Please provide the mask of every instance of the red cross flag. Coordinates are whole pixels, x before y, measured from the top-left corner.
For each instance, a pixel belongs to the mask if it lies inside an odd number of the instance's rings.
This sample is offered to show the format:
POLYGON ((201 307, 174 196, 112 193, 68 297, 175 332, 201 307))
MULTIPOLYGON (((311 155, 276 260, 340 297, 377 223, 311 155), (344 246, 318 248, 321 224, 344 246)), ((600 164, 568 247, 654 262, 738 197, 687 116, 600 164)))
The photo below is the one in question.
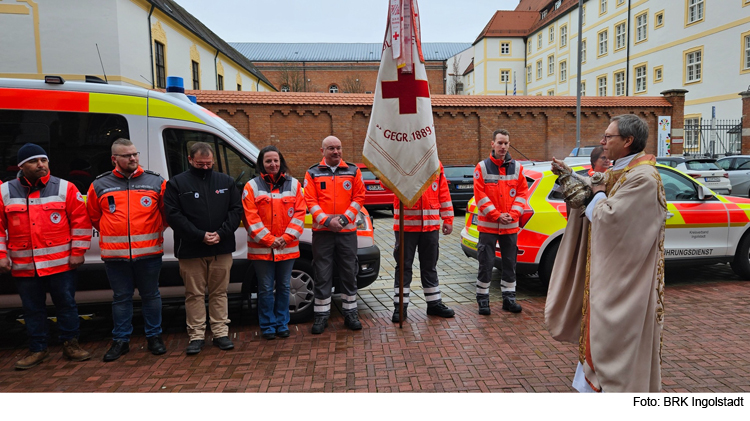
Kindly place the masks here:
POLYGON ((390 0, 389 16, 371 116, 363 151, 364 162, 397 197, 408 207, 413 205, 439 174, 439 165, 429 89, 421 46, 417 0, 390 0))

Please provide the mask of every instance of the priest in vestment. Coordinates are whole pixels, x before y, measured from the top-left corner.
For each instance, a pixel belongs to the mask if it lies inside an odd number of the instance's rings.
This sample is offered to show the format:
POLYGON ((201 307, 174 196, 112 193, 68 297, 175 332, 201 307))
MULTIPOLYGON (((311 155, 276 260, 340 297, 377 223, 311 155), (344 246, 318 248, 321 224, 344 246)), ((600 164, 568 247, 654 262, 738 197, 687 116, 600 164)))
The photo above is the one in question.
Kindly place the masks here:
POLYGON ((664 241, 667 206, 661 179, 655 165, 655 157, 644 153, 648 135, 648 125, 637 116, 629 114, 613 117, 601 141, 607 157, 615 161, 614 166, 605 174, 603 183, 591 185, 593 195, 589 204, 580 209, 570 208, 568 224, 557 255, 550 282, 545 312, 547 327, 554 339, 579 344, 579 361, 573 384, 574 388, 582 392, 659 392, 661 388, 661 360, 664 307, 664 241))

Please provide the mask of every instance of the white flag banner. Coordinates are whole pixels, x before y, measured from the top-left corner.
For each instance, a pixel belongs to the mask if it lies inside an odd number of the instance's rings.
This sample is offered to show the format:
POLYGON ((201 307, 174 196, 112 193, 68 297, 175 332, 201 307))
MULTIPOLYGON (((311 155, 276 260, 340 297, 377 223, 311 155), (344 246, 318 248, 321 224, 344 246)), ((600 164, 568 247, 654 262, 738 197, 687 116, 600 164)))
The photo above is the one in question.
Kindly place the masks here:
POLYGON ((408 207, 413 205, 439 174, 439 165, 428 80, 420 48, 420 33, 414 29, 419 27, 419 16, 416 0, 401 0, 399 8, 393 5, 399 0, 390 0, 388 27, 386 34, 369 125, 363 151, 363 160, 388 188, 408 207), (395 26, 393 16, 396 11, 401 15, 401 25, 395 26), (394 56, 394 45, 399 45, 400 56, 394 56))

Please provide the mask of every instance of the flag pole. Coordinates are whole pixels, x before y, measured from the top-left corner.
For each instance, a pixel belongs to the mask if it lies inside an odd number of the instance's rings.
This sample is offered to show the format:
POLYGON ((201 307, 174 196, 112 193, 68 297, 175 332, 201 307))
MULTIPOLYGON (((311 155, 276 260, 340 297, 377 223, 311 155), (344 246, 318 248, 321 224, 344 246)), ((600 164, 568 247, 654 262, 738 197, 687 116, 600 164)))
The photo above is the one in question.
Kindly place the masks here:
POLYGON ((404 209, 403 202, 399 201, 399 328, 403 328, 404 312, 404 209))

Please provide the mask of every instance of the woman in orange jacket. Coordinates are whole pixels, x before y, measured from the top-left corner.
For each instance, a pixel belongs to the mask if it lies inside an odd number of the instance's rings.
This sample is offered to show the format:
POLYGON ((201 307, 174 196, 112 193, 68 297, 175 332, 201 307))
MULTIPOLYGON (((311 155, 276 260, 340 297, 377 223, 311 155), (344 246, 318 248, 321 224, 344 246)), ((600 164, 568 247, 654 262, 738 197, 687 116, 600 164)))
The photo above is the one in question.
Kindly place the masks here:
POLYGON ((288 169, 282 153, 274 146, 267 146, 260 151, 257 159, 260 169, 260 175, 251 180, 245 185, 242 198, 248 234, 248 259, 253 260, 258 282, 258 296, 259 320, 263 338, 270 340, 276 337, 288 338, 290 279, 294 261, 299 255, 299 238, 303 231, 306 206, 300 183, 294 178, 287 175, 288 169))

